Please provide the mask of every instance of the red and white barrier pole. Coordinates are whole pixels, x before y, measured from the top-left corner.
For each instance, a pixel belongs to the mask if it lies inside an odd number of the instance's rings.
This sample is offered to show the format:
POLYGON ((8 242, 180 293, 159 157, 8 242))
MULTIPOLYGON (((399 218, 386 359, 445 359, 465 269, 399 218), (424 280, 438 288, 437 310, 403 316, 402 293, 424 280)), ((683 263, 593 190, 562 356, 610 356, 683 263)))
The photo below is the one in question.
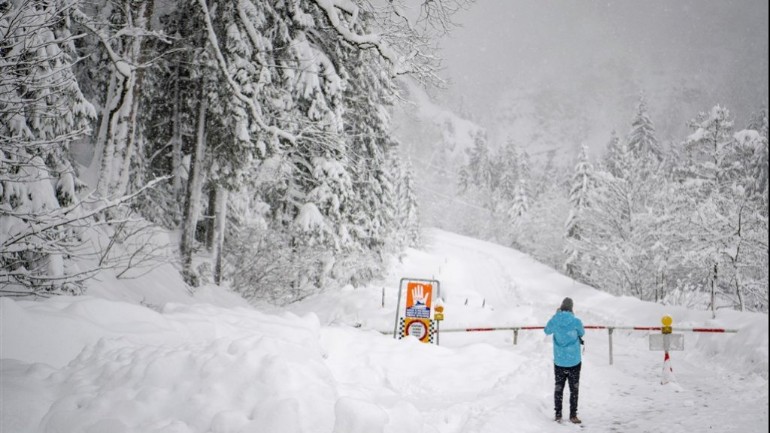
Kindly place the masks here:
MULTIPOLYGON (((661 331, 668 330, 670 325, 662 326, 620 326, 598 325, 585 325, 584 328, 588 330, 600 330, 604 329, 608 330, 609 348, 609 364, 613 365, 613 331, 617 329, 623 330, 640 331, 661 331)), ((500 327, 482 327, 441 329, 441 332, 480 332, 503 331, 513 331, 513 345, 517 344, 519 330, 542 330, 545 326, 502 326, 500 327)), ((713 328, 677 328, 678 331, 686 331, 702 333, 737 333, 739 329, 713 328)), ((673 378, 673 371, 670 365, 670 356, 667 350, 664 356, 664 371, 668 366, 669 376, 673 378)))

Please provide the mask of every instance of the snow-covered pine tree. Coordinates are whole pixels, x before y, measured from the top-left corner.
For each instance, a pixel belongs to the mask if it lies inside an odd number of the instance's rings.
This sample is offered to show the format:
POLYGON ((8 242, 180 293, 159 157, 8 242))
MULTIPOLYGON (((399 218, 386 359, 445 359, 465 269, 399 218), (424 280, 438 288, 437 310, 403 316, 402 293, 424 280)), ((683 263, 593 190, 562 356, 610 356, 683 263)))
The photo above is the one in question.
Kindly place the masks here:
POLYGON ((768 252, 767 246, 768 230, 766 191, 767 175, 767 150, 766 119, 763 124, 756 124, 759 130, 745 129, 733 134, 733 140, 726 150, 723 162, 723 182, 730 185, 720 193, 720 212, 714 223, 717 227, 722 226, 723 261, 725 270, 720 277, 727 281, 727 288, 725 296, 731 300, 736 308, 742 311, 746 309, 763 311, 767 310, 767 292, 758 287, 767 287, 767 273, 759 269, 766 269, 768 252))
POLYGON ((519 175, 519 180, 523 180, 524 190, 528 200, 529 201, 536 197, 534 190, 531 185, 533 176, 532 171, 532 162, 529 153, 523 149, 519 153, 519 169, 518 167, 519 175))
MULTIPOLYGON (((476 201, 480 203, 486 209, 494 210, 495 200, 493 194, 500 181, 500 172, 493 161, 486 134, 482 131, 478 131, 473 138, 473 148, 466 149, 467 157, 467 163, 461 168, 458 183, 461 190, 467 197, 477 197, 476 201)), ((510 176, 507 180, 513 182, 515 178, 510 176)))
POLYGON ((517 248, 523 248, 520 244, 519 239, 522 230, 528 230, 524 225, 524 217, 529 210, 531 203, 530 172, 530 163, 528 155, 525 151, 519 151, 516 160, 516 171, 518 174, 513 196, 507 214, 509 221, 510 219, 513 235, 513 245, 517 248))
POLYGON ((148 42, 146 48, 155 54, 156 59, 146 73, 142 92, 144 108, 139 112, 139 122, 146 138, 144 145, 137 153, 138 164, 134 178, 141 183, 160 177, 170 176, 170 180, 149 191, 139 207, 142 214, 151 221, 168 229, 176 229, 181 225, 190 157, 195 135, 196 114, 199 94, 198 85, 200 72, 212 73, 211 69, 206 69, 201 60, 205 39, 198 30, 203 26, 199 15, 193 9, 176 4, 158 17, 159 31, 171 36, 169 44, 154 39, 148 42))
POLYGON ((686 139, 683 145, 688 159, 688 163, 683 174, 686 180, 695 187, 699 186, 698 191, 698 198, 703 199, 727 186, 723 181, 725 176, 724 165, 725 157, 728 152, 732 142, 733 120, 728 109, 718 105, 713 107, 708 113, 702 112, 688 124, 693 131, 686 139))
POLYGON ((626 144, 620 140, 615 130, 612 130, 610 139, 607 145, 602 162, 604 169, 617 178, 623 178, 624 175, 629 168, 629 161, 628 148, 626 144))
POLYGON ((395 175, 393 164, 398 164, 397 143, 389 136, 390 120, 388 110, 396 90, 392 79, 380 72, 385 69, 381 59, 366 51, 352 51, 345 62, 353 66, 348 69, 347 85, 343 94, 345 107, 343 116, 345 136, 349 143, 350 167, 352 187, 347 213, 349 218, 348 229, 355 245, 352 251, 346 252, 348 264, 357 262, 354 269, 348 271, 359 281, 369 279, 382 269, 384 255, 398 249, 398 223, 396 216, 395 187, 400 178, 395 175))
POLYGON ((587 255, 592 256, 598 267, 593 274, 593 285, 612 293, 630 295, 647 300, 661 300, 667 273, 666 267, 668 250, 656 232, 669 219, 665 211, 665 200, 659 200, 661 191, 665 191, 667 187, 662 166, 663 157, 654 134, 654 129, 647 113, 646 102, 641 96, 627 144, 620 140, 613 130, 605 152, 601 168, 596 171, 596 185, 592 192, 592 208, 587 212, 585 230, 591 233, 591 244, 586 246, 587 255))
POLYGON ((384 169, 382 177, 380 181, 382 189, 381 198, 381 208, 379 218, 383 225, 380 229, 381 236, 384 236, 385 243, 384 250, 384 254, 394 254, 403 251, 407 245, 401 229, 400 222, 398 219, 399 205, 398 198, 398 190, 401 180, 401 175, 402 159, 395 148, 385 154, 387 157, 384 162, 384 169))
MULTIPOLYGON (((244 137, 257 148, 257 157, 251 164, 253 170, 264 168, 268 160, 279 177, 263 184, 250 184, 263 197, 252 202, 270 204, 269 223, 271 229, 285 232, 289 237, 276 236, 272 238, 286 240, 298 262, 303 254, 319 265, 303 266, 309 273, 294 285, 299 297, 303 280, 317 286, 333 266, 336 254, 354 239, 349 235, 354 205, 349 183, 354 172, 350 141, 344 128, 343 116, 347 109, 358 110, 358 106, 347 107, 342 92, 353 81, 358 81, 354 71, 364 59, 355 54, 364 52, 370 55, 373 74, 391 78, 403 74, 413 74, 426 80, 436 68, 435 58, 430 55, 430 33, 438 27, 426 26, 427 34, 403 20, 402 5, 393 2, 380 9, 367 2, 325 1, 228 2, 199 0, 194 3, 205 24, 208 47, 220 73, 221 81, 232 95, 230 107, 244 111, 247 122, 239 122, 237 137, 244 137), (319 254, 326 258, 318 262, 319 254)), ((448 12, 445 2, 433 2, 423 10, 423 22, 447 22, 448 12)), ((214 158, 211 165, 216 168, 220 158, 214 158)), ((372 94, 377 89, 363 90, 372 94)))
MULTIPOLYGON (((272 154, 278 155, 294 171, 284 171, 284 201, 276 204, 276 216, 284 230, 288 229, 313 188, 313 175, 321 173, 312 169, 313 161, 334 156, 334 152, 324 154, 314 151, 314 147, 341 142, 334 138, 338 130, 339 113, 335 112, 331 99, 339 97, 339 79, 327 56, 306 38, 307 27, 313 27, 312 17, 299 6, 284 2, 270 3, 244 1, 240 3, 199 1, 197 5, 207 36, 203 44, 221 79, 212 82, 200 96, 207 99, 207 122, 201 134, 203 141, 211 142, 206 151, 207 163, 194 158, 191 162, 206 166, 205 178, 196 189, 207 188, 211 193, 254 185, 252 172, 259 167, 259 161, 272 154)), ((183 242, 183 262, 188 264, 193 245, 192 235, 203 208, 193 204, 199 201, 199 193, 188 189, 188 197, 197 199, 188 201, 183 242)), ((324 189, 317 189, 315 195, 320 201, 324 189)), ((317 234, 328 234, 333 232, 325 230, 317 234)))
POLYGON ((659 201, 661 191, 667 190, 665 179, 657 173, 646 170, 643 177, 633 168, 620 178, 601 170, 596 172, 596 186, 592 193, 592 207, 587 214, 588 226, 591 236, 590 254, 601 264, 594 277, 595 285, 611 293, 630 295, 646 300, 660 300, 663 289, 661 275, 666 269, 657 269, 663 261, 658 252, 665 255, 665 249, 658 232, 669 216, 663 211, 665 200, 659 201))
MULTIPOLYGON (((435 48, 433 42, 435 37, 444 35, 451 25, 450 20, 452 13, 465 4, 465 0, 423 2, 417 16, 406 13, 405 5, 400 2, 390 2, 382 6, 366 0, 354 4, 346 0, 312 0, 327 20, 323 23, 336 32, 337 42, 342 49, 325 49, 330 58, 336 58, 331 53, 342 51, 349 49, 353 51, 364 51, 378 64, 376 74, 387 74, 390 78, 407 74, 421 82, 433 82, 438 64, 436 57, 432 54, 435 48)), ((418 243, 418 220, 414 203, 408 205, 407 227, 413 232, 411 237, 418 243)), ((411 192, 411 173, 407 173, 399 183, 406 182, 405 189, 411 192)), ((339 67, 353 72, 359 57, 352 56, 348 68, 339 67)), ((381 88, 388 94, 392 95, 396 87, 388 85, 381 88)), ((354 72, 348 80, 358 82, 354 72)), ((377 86, 367 92, 376 92, 377 86)), ((355 105, 348 109, 357 109, 355 105)))
POLYGON ((82 214, 76 189, 78 180, 69 155, 68 144, 89 132, 89 120, 95 116, 94 108, 83 96, 73 73, 72 65, 76 58, 73 42, 79 36, 72 34, 69 17, 77 2, 26 1, 22 2, 4 2, 0 7, 0 47, 3 56, 0 65, 0 150, 0 290, 31 290, 39 293, 62 290, 72 292, 79 291, 78 283, 85 279, 75 264, 82 214))
POLYGON ((348 65, 345 54, 351 47, 344 45, 327 21, 327 14, 311 2, 295 8, 293 21, 288 29, 292 39, 291 58, 282 59, 292 72, 292 78, 287 82, 292 105, 298 113, 298 128, 295 141, 283 149, 292 174, 287 179, 287 192, 292 194, 286 202, 284 218, 292 220, 289 228, 292 238, 292 246, 299 260, 308 260, 312 264, 295 284, 296 288, 306 294, 322 288, 329 277, 341 252, 351 246, 349 209, 352 190, 350 167, 350 144, 344 135, 343 120, 344 106, 343 93, 348 65))
POLYGON ((745 223, 741 224, 739 236, 743 239, 743 250, 730 255, 730 262, 733 266, 736 277, 733 281, 739 308, 764 312, 768 312, 768 275, 766 271, 769 265, 768 254, 769 225, 768 220, 768 112, 766 108, 753 117, 747 129, 734 134, 737 145, 741 150, 738 154, 742 156, 742 161, 733 161, 734 167, 742 167, 740 184, 745 185, 746 198, 745 223))
POLYGON ((768 192, 770 189, 768 185, 770 165, 768 162, 768 110, 764 109, 753 117, 747 128, 747 133, 742 135, 736 134, 736 140, 750 151, 751 155, 747 155, 748 166, 745 174, 747 183, 746 187, 748 195, 759 202, 760 206, 760 210, 764 209, 764 215, 767 216, 768 206, 768 192), (748 131, 756 131, 756 135, 752 133, 748 131))
POLYGON ((532 200, 526 213, 520 218, 519 228, 516 238, 516 247, 540 261, 558 269, 565 263, 565 257, 564 216, 569 214, 570 205, 568 201, 567 192, 563 186, 562 182, 566 176, 564 170, 558 173, 554 172, 552 177, 548 179, 549 183, 542 183, 540 193, 532 200))
POLYGON ((632 127, 628 137, 627 145, 628 151, 640 161, 655 160, 660 161, 662 158, 662 151, 655 135, 655 131, 653 123, 649 117, 646 100, 643 94, 641 94, 639 100, 635 117, 632 122, 632 127))
MULTIPOLYGON (((561 172, 555 161, 556 151, 552 149, 547 151, 545 161, 540 170, 533 171, 533 184, 532 188, 533 194, 533 198, 536 198, 547 191, 556 186, 561 186, 560 183, 564 181, 566 178, 562 170, 561 172)), ((559 229, 559 235, 561 236, 561 229, 559 229)))
POLYGON ((727 204, 722 193, 725 192, 723 165, 725 154, 732 140, 733 121, 728 110, 724 107, 716 105, 708 113, 702 112, 694 119, 690 121, 689 125, 693 131, 686 139, 684 144, 688 157, 688 163, 684 174, 686 178, 684 186, 695 212, 689 215, 689 220, 697 230, 693 238, 692 252, 686 256, 692 267, 698 272, 693 278, 702 291, 708 291, 710 295, 710 308, 715 316, 717 299, 722 283, 720 279, 721 255, 719 238, 712 229, 715 221, 726 209, 721 209, 723 204, 727 204))
POLYGON ((468 161, 466 170, 468 177, 461 186, 464 187, 472 185, 479 187, 490 188, 493 182, 492 177, 494 176, 489 147, 485 135, 479 134, 474 137, 474 144, 472 148, 467 150, 468 156, 468 161))
POLYGON ((765 277, 756 269, 766 263, 766 240, 760 240, 766 232, 766 217, 762 216, 762 210, 749 198, 751 162, 755 150, 762 146, 751 138, 760 136, 757 132, 743 131, 737 134, 732 133, 734 122, 726 108, 717 105, 707 113, 702 113, 690 123, 693 130, 682 145, 687 156, 684 169, 678 170, 679 192, 684 198, 680 226, 686 231, 688 243, 680 250, 681 264, 688 271, 688 281, 696 290, 709 294, 709 307, 715 317, 717 308, 727 305, 736 307, 762 310, 767 308, 766 295, 759 295, 755 288, 765 277), (752 301, 746 302, 748 292, 753 293, 752 301))
MULTIPOLYGON (((520 152, 514 141, 508 137, 504 146, 496 152, 494 156, 490 156, 488 164, 488 168, 482 168, 489 173, 483 177, 489 181, 484 185, 491 190, 493 210, 494 214, 503 217, 507 220, 513 217, 506 215, 510 209, 517 192, 520 175, 520 152)), ((468 166, 479 166, 478 162, 471 159, 468 166)))
POLYGON ((591 193, 595 185, 593 167, 588 158, 588 148, 584 144, 580 146, 580 151, 570 185, 569 195, 570 211, 565 223, 565 253, 566 259, 562 267, 568 276, 577 280, 586 281, 590 274, 590 269, 586 269, 583 263, 583 251, 586 243, 590 240, 584 228, 586 211, 592 206, 591 199, 591 193))
POLYGON ((529 201, 527 193, 527 184, 526 179, 520 178, 517 183, 514 197, 513 198, 509 212, 509 215, 514 225, 519 224, 518 220, 529 210, 529 201))
POLYGON ((411 161, 407 161, 402 167, 399 177, 397 192, 397 200, 400 205, 397 217, 400 224, 400 229, 404 233, 405 241, 405 245, 411 247, 417 247, 421 245, 422 240, 420 227, 419 208, 413 184, 412 169, 411 161))

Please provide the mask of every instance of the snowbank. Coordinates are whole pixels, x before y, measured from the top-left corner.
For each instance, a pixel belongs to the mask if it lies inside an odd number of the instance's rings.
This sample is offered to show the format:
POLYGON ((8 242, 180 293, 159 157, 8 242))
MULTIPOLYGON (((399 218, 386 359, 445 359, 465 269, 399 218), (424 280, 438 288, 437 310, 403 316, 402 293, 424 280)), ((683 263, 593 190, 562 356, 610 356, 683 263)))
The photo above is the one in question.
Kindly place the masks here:
POLYGON ((208 287, 191 294, 170 270, 157 270, 153 281, 105 281, 87 297, 58 297, 35 302, 0 298, 0 333, 1 431, 19 433, 87 432, 92 433, 164 432, 423 433, 502 432, 544 432, 557 428, 552 421, 552 366, 550 340, 540 331, 520 332, 516 346, 510 332, 441 334, 441 346, 422 344, 412 338, 397 340, 391 337, 399 278, 404 276, 440 279, 447 321, 441 327, 543 325, 565 295, 575 299, 575 312, 587 324, 658 326, 664 313, 673 316, 675 326, 740 328, 738 334, 685 334, 685 351, 672 354, 672 364, 679 384, 663 387, 660 383, 661 353, 648 351, 646 333, 614 332, 615 364, 607 365, 607 331, 590 331, 586 334, 580 413, 591 428, 607 432, 623 424, 625 432, 657 431, 676 424, 682 431, 765 432, 768 421, 768 315, 721 311, 713 321, 709 312, 667 307, 630 298, 611 296, 574 282, 516 251, 444 232, 431 231, 428 251, 410 250, 402 264, 395 264, 386 280, 361 289, 347 287, 289 306, 293 312, 276 308, 257 310, 220 288, 208 287))

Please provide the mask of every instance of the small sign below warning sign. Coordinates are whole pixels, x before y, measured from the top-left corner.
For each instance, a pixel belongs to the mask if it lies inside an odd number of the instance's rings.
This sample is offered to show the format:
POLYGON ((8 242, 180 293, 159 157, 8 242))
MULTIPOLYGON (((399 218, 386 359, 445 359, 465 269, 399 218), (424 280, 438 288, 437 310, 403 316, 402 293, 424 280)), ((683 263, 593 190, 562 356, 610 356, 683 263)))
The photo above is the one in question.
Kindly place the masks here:
POLYGON ((433 342, 434 327, 434 323, 431 319, 413 318, 402 318, 400 326, 401 330, 399 338, 403 338, 407 336, 411 336, 417 338, 420 342, 429 343, 433 342))
POLYGON ((649 350, 654 351, 679 351, 684 350, 684 334, 649 334, 649 350))

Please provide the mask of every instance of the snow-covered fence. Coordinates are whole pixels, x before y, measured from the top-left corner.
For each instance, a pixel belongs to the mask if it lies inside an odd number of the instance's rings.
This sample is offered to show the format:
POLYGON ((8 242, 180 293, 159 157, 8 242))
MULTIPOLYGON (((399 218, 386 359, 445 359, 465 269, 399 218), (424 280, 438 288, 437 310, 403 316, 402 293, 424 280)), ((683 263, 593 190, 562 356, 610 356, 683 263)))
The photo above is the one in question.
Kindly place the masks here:
MULTIPOLYGON (((619 330, 644 331, 662 331, 664 327, 656 326, 618 326, 596 325, 584 325, 585 330, 607 330, 609 341, 609 364, 613 365, 613 330, 619 330)), ((513 345, 517 344, 519 330, 543 330, 545 326, 505 326, 503 327, 487 327, 465 328, 457 328, 441 329, 440 332, 479 332, 502 331, 513 331, 513 345)), ((706 328, 690 327, 692 328, 677 327, 676 331, 682 331, 702 333, 737 333, 739 329, 713 328, 706 328)))

